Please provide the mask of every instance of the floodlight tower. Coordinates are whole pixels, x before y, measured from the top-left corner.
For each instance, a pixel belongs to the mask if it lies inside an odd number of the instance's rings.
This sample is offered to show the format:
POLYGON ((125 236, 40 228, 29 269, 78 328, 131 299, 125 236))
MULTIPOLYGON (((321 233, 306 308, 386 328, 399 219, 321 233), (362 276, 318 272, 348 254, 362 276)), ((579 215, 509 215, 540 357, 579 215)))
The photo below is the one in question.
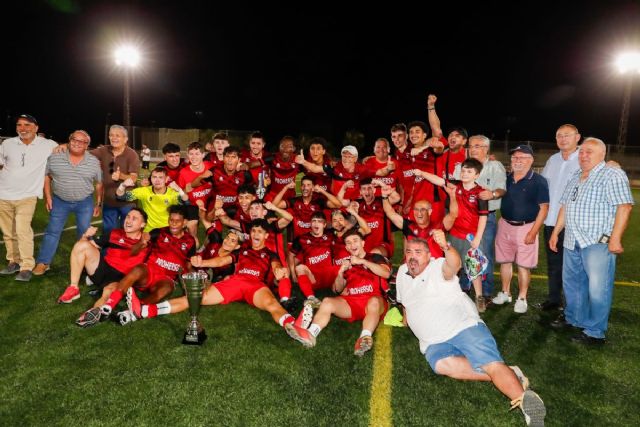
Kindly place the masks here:
POLYGON ((616 60, 616 66, 618 70, 626 79, 625 84, 620 121, 618 132, 617 145, 617 151, 620 153, 624 152, 626 144, 628 123, 631 97, 633 80, 636 75, 640 74, 640 51, 629 51, 619 54, 616 60))
POLYGON ((124 90, 123 113, 123 126, 129 129, 131 124, 130 103, 130 94, 131 78, 133 70, 140 64, 140 52, 136 47, 129 45, 125 45, 116 49, 114 53, 116 65, 123 68, 124 76, 124 90))

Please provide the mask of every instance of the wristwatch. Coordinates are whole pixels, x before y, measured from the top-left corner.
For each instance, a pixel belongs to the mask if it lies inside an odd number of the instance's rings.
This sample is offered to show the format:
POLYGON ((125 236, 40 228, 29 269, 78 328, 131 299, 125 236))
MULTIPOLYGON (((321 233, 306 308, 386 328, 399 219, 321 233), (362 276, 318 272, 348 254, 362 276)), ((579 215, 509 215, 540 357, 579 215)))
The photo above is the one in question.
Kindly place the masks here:
POLYGON ((493 199, 497 199, 498 197, 496 192, 494 191, 492 191, 492 195, 493 199))

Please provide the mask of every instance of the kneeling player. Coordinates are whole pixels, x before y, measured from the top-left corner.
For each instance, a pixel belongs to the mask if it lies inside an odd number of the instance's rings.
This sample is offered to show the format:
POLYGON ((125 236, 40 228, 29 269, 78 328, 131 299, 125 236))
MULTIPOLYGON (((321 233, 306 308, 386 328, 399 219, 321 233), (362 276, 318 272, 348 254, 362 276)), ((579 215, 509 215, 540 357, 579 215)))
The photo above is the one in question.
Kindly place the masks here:
POLYGON ((142 301, 149 303, 156 303, 171 294, 175 287, 175 278, 180 271, 187 269, 190 257, 194 255, 196 243, 194 237, 185 232, 186 220, 184 207, 174 205, 169 207, 169 226, 161 229, 152 230, 150 240, 144 242, 145 246, 150 242, 150 254, 147 262, 136 265, 122 280, 109 286, 112 290, 107 300, 99 307, 95 307, 84 313, 78 321, 83 321, 82 326, 87 327, 95 324, 102 318, 107 318, 126 293, 129 306, 138 298, 135 292, 134 288, 146 294, 142 301))
MULTIPOLYGON (((342 294, 337 297, 328 297, 323 300, 309 328, 294 338, 300 342, 306 347, 313 347, 316 343, 316 338, 323 328, 329 323, 332 314, 350 322, 362 320, 362 332, 355 344, 354 355, 361 356, 372 348, 373 344, 372 334, 375 330, 382 316, 386 313, 387 303, 383 296, 389 289, 386 279, 390 276, 391 270, 389 262, 386 258, 378 254, 367 254, 364 249, 365 242, 362 234, 355 230, 349 230, 344 237, 347 251, 351 254, 350 260, 343 263, 340 268, 334 284, 334 290, 342 294)), ((295 324, 301 324, 303 319, 303 312, 295 324)))
MULTIPOLYGON (((269 226, 266 220, 258 219, 251 222, 250 233, 250 247, 241 249, 239 255, 231 254, 203 261, 200 256, 194 256, 191 260, 193 267, 220 267, 232 264, 236 264, 236 273, 226 279, 211 285, 202 298, 202 305, 210 305, 227 304, 232 302, 243 301, 260 309, 269 312, 274 320, 282 326, 292 338, 300 340, 300 333, 308 332, 294 325, 294 319, 279 303, 265 283, 270 270, 280 283, 289 281, 287 268, 283 267, 276 254, 265 247, 269 226)), ((130 307, 137 318, 146 317, 151 317, 184 311, 188 308, 187 296, 185 296, 156 304, 144 305, 140 307, 130 307)))

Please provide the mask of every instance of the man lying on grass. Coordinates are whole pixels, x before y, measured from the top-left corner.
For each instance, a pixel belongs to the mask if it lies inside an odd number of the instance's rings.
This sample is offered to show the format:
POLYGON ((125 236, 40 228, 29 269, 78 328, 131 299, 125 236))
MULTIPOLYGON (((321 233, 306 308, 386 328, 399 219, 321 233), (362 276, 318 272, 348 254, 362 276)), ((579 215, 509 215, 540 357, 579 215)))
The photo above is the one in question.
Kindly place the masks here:
POLYGON ((144 263, 139 263, 121 280, 117 283, 110 285, 111 292, 105 302, 90 309, 81 316, 76 323, 80 326, 88 327, 108 318, 126 293, 127 301, 137 297, 134 288, 146 294, 143 300, 147 303, 155 303, 165 298, 174 291, 176 275, 181 271, 188 269, 189 260, 195 253, 196 240, 189 233, 185 233, 186 221, 186 211, 183 206, 173 205, 169 207, 169 226, 164 228, 152 230, 150 235, 146 234, 142 239, 142 245, 151 247, 149 257, 144 263))
POLYGON ((421 351, 435 373, 462 380, 481 381, 490 381, 511 400, 512 408, 520 407, 529 426, 543 426, 546 409, 540 397, 528 388, 528 380, 516 366, 510 367, 504 363, 492 334, 481 319, 474 303, 460 288, 456 274, 461 264, 460 256, 446 241, 443 231, 435 230, 432 237, 444 252, 444 258, 431 259, 428 243, 422 239, 418 238, 405 242, 405 263, 398 270, 397 278, 396 299, 404 308, 404 321, 418 338, 421 351))
MULTIPOLYGON (((240 248, 239 255, 235 253, 207 260, 203 260, 201 256, 192 256, 191 263, 193 267, 211 267, 215 268, 232 264, 236 264, 236 273, 221 281, 213 284, 205 292, 202 298, 202 305, 210 305, 227 304, 232 302, 243 301, 261 310, 269 312, 274 320, 281 325, 292 338, 297 339, 302 329, 294 326, 294 319, 278 302, 274 295, 265 283, 271 271, 279 283, 289 281, 287 268, 283 267, 276 254, 265 247, 265 242, 268 236, 269 223, 264 219, 256 219, 251 223, 250 232, 250 247, 240 248)), ((142 318, 152 317, 185 311, 188 307, 188 301, 186 296, 155 304, 141 305, 133 293, 133 298, 128 301, 129 309, 133 314, 132 321, 142 318)))
MULTIPOLYGON (((303 329, 301 334, 295 338, 306 347, 313 347, 316 343, 316 338, 322 329, 328 325, 332 314, 350 322, 362 320, 362 332, 355 344, 354 355, 362 356, 373 347, 372 335, 387 310, 387 304, 383 294, 388 292, 389 288, 386 280, 390 277, 391 268, 388 260, 380 254, 367 254, 364 249, 365 239, 359 231, 352 229, 343 235, 347 251, 351 254, 351 258, 341 264, 333 289, 341 296, 324 298, 308 329, 303 329)), ((305 326, 305 311, 304 308, 296 322, 296 326, 305 326)))

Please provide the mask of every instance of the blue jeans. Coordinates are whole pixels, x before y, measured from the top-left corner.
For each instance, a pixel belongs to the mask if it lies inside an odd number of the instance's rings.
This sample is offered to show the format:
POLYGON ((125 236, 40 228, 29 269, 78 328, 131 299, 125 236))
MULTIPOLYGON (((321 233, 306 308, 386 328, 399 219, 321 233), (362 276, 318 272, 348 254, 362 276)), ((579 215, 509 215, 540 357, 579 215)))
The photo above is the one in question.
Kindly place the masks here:
POLYGON ((80 201, 72 202, 65 201, 53 195, 52 199, 53 203, 43 240, 35 263, 51 264, 57 249, 62 231, 70 214, 74 213, 77 227, 76 233, 78 240, 90 225, 94 207, 93 194, 80 201))
POLYGON ((104 205, 103 210, 103 234, 107 234, 108 232, 116 228, 121 228, 123 225, 124 219, 129 212, 135 205, 128 205, 120 207, 104 205))
POLYGON ((487 297, 493 295, 494 279, 495 242, 495 240, 497 229, 497 221, 495 212, 490 212, 487 217, 487 222, 479 248, 487 258, 488 262, 486 271, 483 276, 482 287, 483 296, 487 297))
POLYGON ((586 335, 597 338, 604 338, 607 327, 612 302, 616 255, 609 252, 607 244, 596 244, 583 248, 575 247, 573 251, 564 247, 563 266, 563 290, 565 295, 566 305, 564 313, 567 322, 575 326, 583 329, 586 335))

